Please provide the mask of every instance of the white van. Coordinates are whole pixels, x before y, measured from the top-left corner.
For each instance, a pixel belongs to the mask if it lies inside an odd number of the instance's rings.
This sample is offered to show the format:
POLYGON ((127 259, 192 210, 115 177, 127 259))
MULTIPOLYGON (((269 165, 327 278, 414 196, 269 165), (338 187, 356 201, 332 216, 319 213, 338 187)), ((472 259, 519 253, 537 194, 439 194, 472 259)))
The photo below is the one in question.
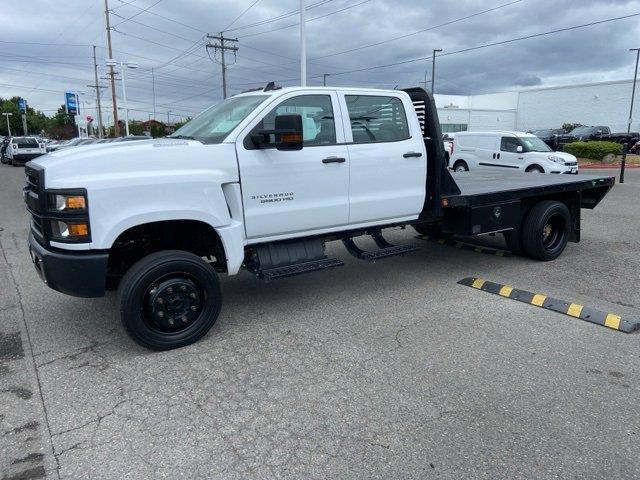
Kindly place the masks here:
POLYGON ((460 132, 456 134, 454 142, 454 153, 449 160, 449 167, 455 171, 460 172, 479 169, 506 170, 518 170, 523 172, 577 174, 579 169, 576 157, 564 152, 555 152, 535 135, 521 132, 503 131, 501 132, 460 132))

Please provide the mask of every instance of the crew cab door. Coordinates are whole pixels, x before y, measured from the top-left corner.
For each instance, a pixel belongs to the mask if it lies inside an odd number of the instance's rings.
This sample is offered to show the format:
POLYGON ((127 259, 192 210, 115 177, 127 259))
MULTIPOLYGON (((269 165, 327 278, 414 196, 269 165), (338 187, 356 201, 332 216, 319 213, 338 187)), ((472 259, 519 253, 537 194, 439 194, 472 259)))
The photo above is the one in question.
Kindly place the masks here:
POLYGON ((350 178, 349 191, 350 209, 349 224, 381 223, 417 217, 423 208, 426 191, 426 150, 419 123, 412 104, 407 95, 400 93, 365 93, 355 92, 340 92, 340 97, 348 149, 350 178))
POLYGON ((236 146, 239 164, 247 239, 309 233, 314 230, 338 228, 348 223, 349 200, 349 167, 348 154, 341 122, 336 123, 336 118, 340 116, 336 93, 329 91, 320 93, 296 91, 279 98, 274 106, 254 120, 237 139, 236 146), (260 130, 274 129, 275 115, 298 112, 303 118, 303 149, 295 151, 281 151, 272 146, 258 148, 251 140, 250 135, 260 130))

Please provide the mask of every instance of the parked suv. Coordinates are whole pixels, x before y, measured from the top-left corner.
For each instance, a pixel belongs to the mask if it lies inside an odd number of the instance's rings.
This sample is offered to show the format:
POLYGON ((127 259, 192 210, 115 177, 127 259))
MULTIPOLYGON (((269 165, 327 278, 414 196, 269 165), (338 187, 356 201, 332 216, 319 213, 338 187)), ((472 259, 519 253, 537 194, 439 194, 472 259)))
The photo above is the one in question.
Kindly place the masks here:
POLYGON ((46 145, 43 143, 39 143, 37 138, 33 137, 12 137, 6 148, 5 154, 7 163, 11 163, 14 166, 24 165, 28 161, 47 153, 46 150, 46 145))
POLYGON ((576 156, 563 152, 555 152, 535 135, 521 132, 504 131, 506 132, 461 132, 456 135, 454 152, 450 161, 450 167, 455 171, 460 172, 480 169, 501 170, 519 170, 525 172, 578 174, 578 166, 576 156))

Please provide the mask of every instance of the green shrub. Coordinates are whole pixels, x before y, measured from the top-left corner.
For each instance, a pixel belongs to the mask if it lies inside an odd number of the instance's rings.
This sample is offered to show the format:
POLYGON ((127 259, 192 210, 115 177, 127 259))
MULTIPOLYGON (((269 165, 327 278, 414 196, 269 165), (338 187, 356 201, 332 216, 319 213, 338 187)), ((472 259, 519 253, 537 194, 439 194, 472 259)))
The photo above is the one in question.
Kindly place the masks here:
POLYGON ((618 155, 622 153, 622 145, 616 142, 598 141, 592 141, 588 142, 574 142, 564 146, 564 151, 573 155, 579 158, 583 158, 597 160, 602 160, 606 155, 611 154, 618 155))

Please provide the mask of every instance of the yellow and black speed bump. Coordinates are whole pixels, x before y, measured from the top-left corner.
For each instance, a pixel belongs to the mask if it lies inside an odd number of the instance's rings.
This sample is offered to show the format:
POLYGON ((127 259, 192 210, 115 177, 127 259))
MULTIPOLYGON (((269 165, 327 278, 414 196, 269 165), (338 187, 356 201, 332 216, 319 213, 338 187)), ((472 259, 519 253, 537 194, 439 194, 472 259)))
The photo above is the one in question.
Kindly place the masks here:
POLYGON ((434 242, 443 245, 453 246, 459 249, 492 255, 503 257, 507 257, 512 255, 512 253, 508 251, 486 247, 471 244, 459 241, 453 238, 436 237, 427 235, 418 235, 417 238, 434 242))
POLYGON ((640 321, 636 320, 627 320, 618 315, 601 311, 582 305, 568 302, 543 295, 517 289, 510 286, 495 283, 479 278, 469 277, 458 281, 459 284, 467 286, 490 293, 551 310, 626 333, 630 333, 640 328, 640 321))

